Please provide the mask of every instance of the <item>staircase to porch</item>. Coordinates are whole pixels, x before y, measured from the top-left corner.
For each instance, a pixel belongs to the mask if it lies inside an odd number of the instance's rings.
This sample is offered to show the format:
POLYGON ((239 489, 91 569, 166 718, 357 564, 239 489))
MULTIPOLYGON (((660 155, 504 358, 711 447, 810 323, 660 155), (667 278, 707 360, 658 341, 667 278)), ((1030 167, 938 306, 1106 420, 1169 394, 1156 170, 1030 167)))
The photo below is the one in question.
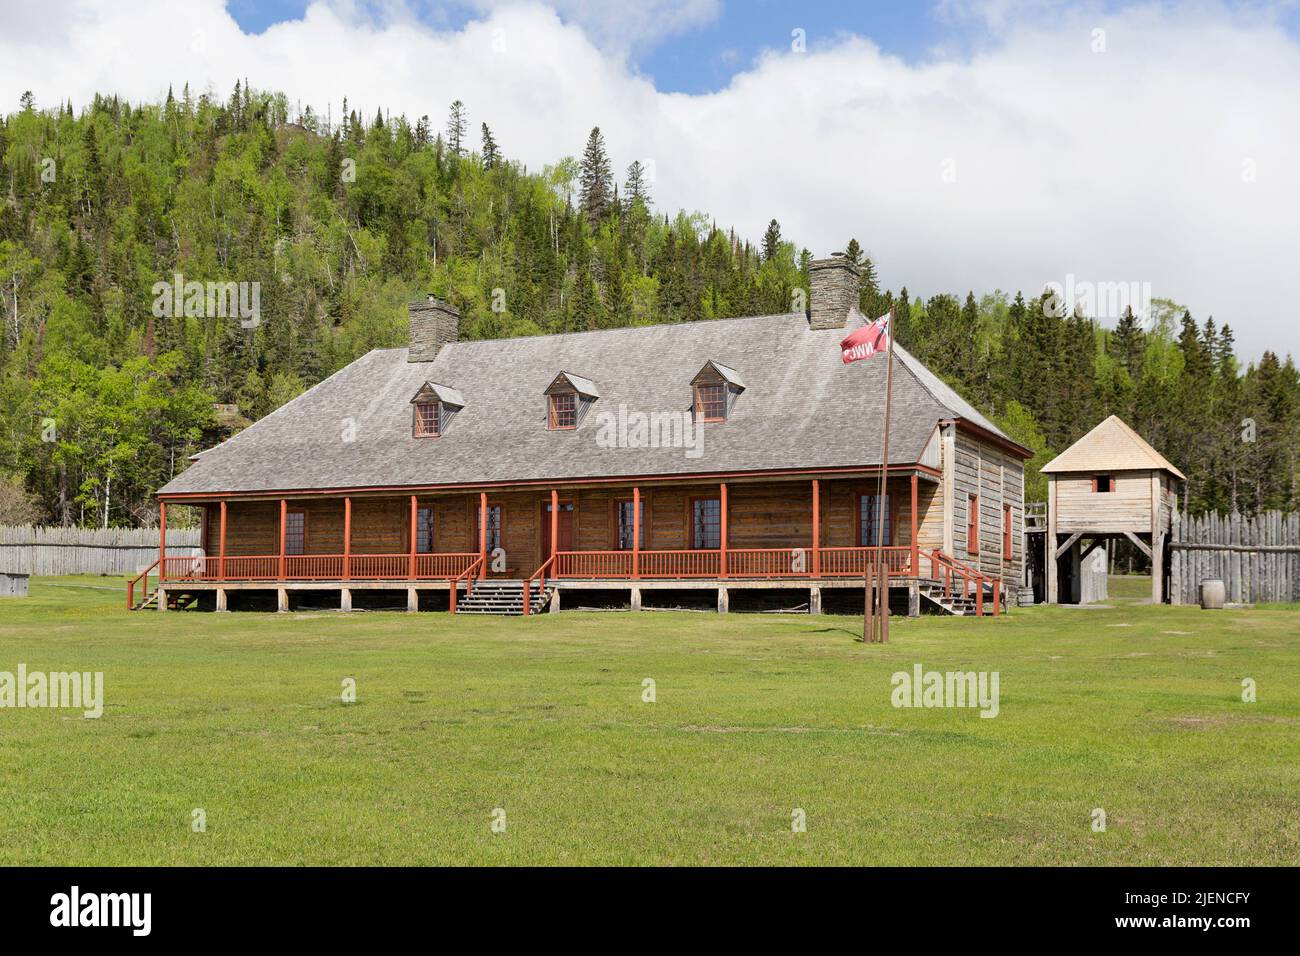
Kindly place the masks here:
POLYGON ((988 614, 992 612, 987 608, 982 612, 977 610, 976 601, 973 596, 960 594, 956 592, 946 595, 944 585, 938 581, 922 581, 919 590, 920 595, 932 605, 946 614, 958 616, 971 616, 979 613, 988 614))
MULTIPOLYGON (((467 594, 464 582, 457 583, 456 613, 510 616, 521 616, 525 613, 524 604, 525 582, 517 579, 484 579, 475 581, 471 592, 467 594)), ((534 579, 528 582, 528 592, 531 598, 527 612, 534 615, 545 609, 550 600, 552 589, 534 579)))

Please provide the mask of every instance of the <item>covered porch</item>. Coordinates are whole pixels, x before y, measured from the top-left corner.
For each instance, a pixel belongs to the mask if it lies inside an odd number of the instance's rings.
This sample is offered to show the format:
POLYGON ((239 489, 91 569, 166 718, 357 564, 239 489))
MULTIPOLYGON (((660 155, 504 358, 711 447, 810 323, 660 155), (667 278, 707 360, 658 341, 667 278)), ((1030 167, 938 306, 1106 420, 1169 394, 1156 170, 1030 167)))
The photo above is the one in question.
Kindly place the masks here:
MULTIPOLYGON (((204 507, 203 556, 165 556, 136 580, 148 594, 148 574, 155 571, 160 589, 221 589, 312 585, 340 591, 389 583, 395 588, 447 590, 451 610, 482 581, 517 582, 522 593, 592 584, 664 586, 677 582, 787 586, 849 586, 883 558, 891 580, 933 582, 949 593, 971 594, 981 608, 987 591, 998 606, 999 583, 942 552, 942 504, 936 475, 921 466, 888 470, 883 529, 879 524, 879 472, 699 481, 592 482, 567 486, 424 491, 406 495, 369 493, 187 502, 204 507), (874 545, 883 531, 884 548, 874 545)), ((167 501, 163 501, 161 525, 165 535, 167 501)))

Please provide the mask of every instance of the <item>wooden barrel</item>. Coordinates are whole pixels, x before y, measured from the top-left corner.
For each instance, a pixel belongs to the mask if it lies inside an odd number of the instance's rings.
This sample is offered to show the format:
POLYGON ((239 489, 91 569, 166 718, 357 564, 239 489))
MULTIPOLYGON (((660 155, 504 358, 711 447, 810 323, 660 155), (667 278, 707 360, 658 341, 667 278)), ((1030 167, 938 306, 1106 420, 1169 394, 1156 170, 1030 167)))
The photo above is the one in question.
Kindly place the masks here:
POLYGON ((1034 597, 1034 591, 1033 587, 1022 587, 1018 589, 1018 606, 1025 607, 1033 606, 1035 602, 1034 597))
POLYGON ((1226 589, 1223 581, 1219 579, 1203 579, 1200 583, 1200 605, 1202 609, 1223 609, 1226 601, 1226 589))

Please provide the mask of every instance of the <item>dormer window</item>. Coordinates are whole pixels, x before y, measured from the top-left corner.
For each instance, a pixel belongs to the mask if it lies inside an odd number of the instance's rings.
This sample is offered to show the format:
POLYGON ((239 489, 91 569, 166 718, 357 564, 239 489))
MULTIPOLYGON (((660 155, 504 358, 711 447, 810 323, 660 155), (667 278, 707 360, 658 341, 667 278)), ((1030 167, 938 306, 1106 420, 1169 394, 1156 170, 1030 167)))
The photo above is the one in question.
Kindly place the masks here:
POLYGON ((691 381, 694 393, 693 409, 697 420, 705 422, 724 422, 728 418, 736 397, 746 388, 736 370, 710 359, 691 381))
POLYGON ((571 429, 576 427, 577 415, 577 394, 572 392, 554 394, 550 396, 550 428, 555 429, 571 429))
POLYGON ((425 437, 439 437, 439 432, 440 402, 420 402, 415 404, 414 437, 420 438, 425 437))
POLYGON ((426 382, 411 400, 413 411, 412 435, 416 438, 428 438, 441 437, 446 431, 453 417, 464 405, 464 401, 459 392, 446 386, 426 382))
POLYGON ((706 422, 717 422, 726 420, 727 404, 727 387, 722 384, 699 384, 695 386, 696 396, 695 404, 696 414, 706 422))
POLYGON ((572 430, 579 426, 589 408, 599 396, 598 388, 591 380, 571 373, 560 372, 545 391, 548 403, 548 428, 552 430, 572 430))

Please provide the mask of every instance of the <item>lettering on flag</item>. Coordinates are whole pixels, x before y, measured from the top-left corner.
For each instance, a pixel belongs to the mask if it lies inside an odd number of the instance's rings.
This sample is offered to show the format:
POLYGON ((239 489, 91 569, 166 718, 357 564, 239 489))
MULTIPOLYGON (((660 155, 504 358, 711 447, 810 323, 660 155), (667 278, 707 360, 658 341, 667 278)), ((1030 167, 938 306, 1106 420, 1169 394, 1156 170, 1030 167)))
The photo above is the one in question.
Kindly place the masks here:
POLYGON ((873 322, 857 329, 841 341, 842 359, 845 364, 869 358, 878 352, 883 352, 888 348, 891 334, 890 325, 890 314, 886 313, 873 322))

